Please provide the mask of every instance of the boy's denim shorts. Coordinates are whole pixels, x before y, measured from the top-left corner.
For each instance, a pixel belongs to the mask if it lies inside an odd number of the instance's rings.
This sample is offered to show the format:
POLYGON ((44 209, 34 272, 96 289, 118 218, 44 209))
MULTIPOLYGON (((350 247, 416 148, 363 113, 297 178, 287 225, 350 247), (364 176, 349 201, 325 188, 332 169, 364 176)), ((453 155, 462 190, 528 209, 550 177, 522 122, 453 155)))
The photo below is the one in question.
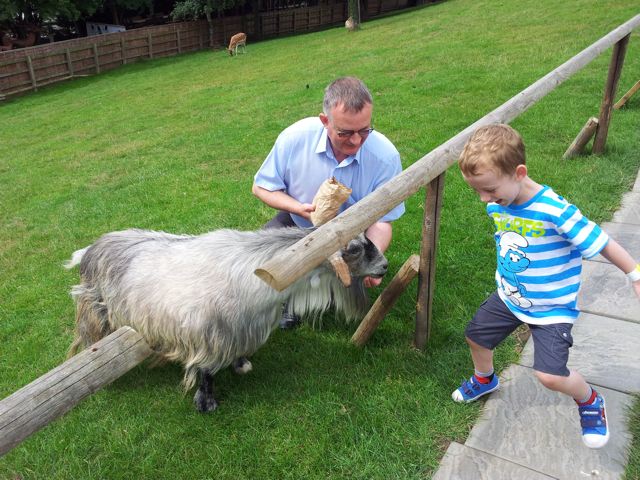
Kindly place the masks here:
MULTIPOLYGON (((574 344, 571 333, 572 323, 558 323, 556 324, 542 325, 528 324, 534 343, 534 361, 533 368, 538 371, 554 375, 566 376, 570 373, 566 365, 569 357, 569 349, 574 344)), ((515 316, 504 303, 495 291, 479 308, 473 318, 466 327, 465 335, 479 345, 492 350, 519 326, 524 323, 515 316)))

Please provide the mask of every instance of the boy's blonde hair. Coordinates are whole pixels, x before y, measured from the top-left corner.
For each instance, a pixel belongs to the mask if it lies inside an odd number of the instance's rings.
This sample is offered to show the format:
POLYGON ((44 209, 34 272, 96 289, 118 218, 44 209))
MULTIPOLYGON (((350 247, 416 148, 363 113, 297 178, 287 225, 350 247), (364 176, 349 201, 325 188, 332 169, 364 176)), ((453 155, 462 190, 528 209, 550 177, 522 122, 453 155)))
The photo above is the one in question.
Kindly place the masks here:
POLYGON ((459 162, 459 167, 465 176, 476 175, 481 168, 486 168, 505 175, 512 175, 515 171, 517 166, 526 163, 525 156, 525 147, 521 137, 516 130, 505 124, 493 124, 478 128, 464 146, 459 162))

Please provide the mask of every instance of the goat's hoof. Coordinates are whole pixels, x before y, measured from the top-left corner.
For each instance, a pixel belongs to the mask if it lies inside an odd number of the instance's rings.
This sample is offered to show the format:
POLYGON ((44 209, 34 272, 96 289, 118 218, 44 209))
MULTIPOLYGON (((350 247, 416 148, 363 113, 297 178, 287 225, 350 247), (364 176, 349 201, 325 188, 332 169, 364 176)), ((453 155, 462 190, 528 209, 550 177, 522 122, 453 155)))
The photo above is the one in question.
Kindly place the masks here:
POLYGON ((250 361, 245 357, 239 357, 234 361, 233 365, 233 369, 236 374, 245 374, 249 373, 252 369, 252 365, 250 361))
POLYGON ((218 407, 218 403, 213 396, 207 396, 198 390, 195 395, 193 400, 196 409, 201 413, 206 413, 214 411, 218 407))

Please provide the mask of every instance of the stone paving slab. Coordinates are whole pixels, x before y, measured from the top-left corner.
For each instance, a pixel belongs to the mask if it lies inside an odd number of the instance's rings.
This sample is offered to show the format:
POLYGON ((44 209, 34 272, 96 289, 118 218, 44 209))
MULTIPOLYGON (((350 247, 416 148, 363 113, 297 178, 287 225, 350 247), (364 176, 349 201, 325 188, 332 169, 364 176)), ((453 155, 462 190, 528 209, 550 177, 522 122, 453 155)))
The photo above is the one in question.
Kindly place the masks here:
MULTIPOLYGON (((640 324, 589 314, 583 313, 576 322, 572 330, 574 344, 570 351, 568 366, 580 372, 588 382, 598 386, 602 386, 627 393, 633 393, 640 392, 640 351, 637 340, 640 336, 640 324)), ((519 364, 528 367, 533 367, 533 339, 529 338, 520 358, 519 364)))
POLYGON ((431 480, 553 480, 553 478, 516 464, 452 441, 447 450, 438 470, 431 480))
MULTIPOLYGON (((640 261, 640 237, 639 228, 637 225, 633 225, 621 223, 603 223, 602 227, 607 233, 621 245, 638 261, 640 261)), ((600 255, 589 259, 593 261, 608 262, 605 258, 600 255)))
POLYGON ((619 269, 611 264, 588 261, 583 264, 582 278, 583 282, 578 297, 578 306, 582 311, 640 323, 640 301, 635 294, 628 279, 619 269))
POLYGON ((622 204, 619 210, 614 213, 613 221, 619 223, 626 223, 640 225, 640 192, 636 191, 632 191, 625 194, 622 199, 622 204))
POLYGON ((633 191, 637 191, 640 192, 640 171, 637 177, 634 185, 632 189, 633 191))
POLYGON ((562 394, 551 391, 539 384, 531 369, 517 365, 511 365, 501 376, 502 385, 500 390, 491 394, 485 404, 485 411, 471 432, 465 445, 553 477, 564 480, 582 480, 586 478, 609 479, 619 479, 624 472, 631 436, 626 426, 626 414, 632 403, 632 396, 605 388, 599 388, 606 400, 609 423, 612 435, 608 444, 600 450, 589 449, 582 444, 577 408, 573 400, 562 394))

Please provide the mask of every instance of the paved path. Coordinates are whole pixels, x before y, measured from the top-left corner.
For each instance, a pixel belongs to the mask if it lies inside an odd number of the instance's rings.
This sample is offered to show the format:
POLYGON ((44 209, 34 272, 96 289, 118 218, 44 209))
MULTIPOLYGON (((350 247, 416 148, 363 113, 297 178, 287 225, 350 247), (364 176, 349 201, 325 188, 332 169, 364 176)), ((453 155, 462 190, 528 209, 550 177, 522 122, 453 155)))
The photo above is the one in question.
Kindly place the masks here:
MULTIPOLYGON (((577 409, 573 400, 564 395, 548 390, 538 383, 532 372, 533 355, 532 340, 528 341, 518 364, 511 365, 500 375, 501 389, 488 396, 482 415, 464 445, 454 442, 449 447, 433 480, 479 480, 618 479, 622 477, 627 460, 631 437, 627 427, 627 409, 632 403, 632 394, 640 391, 640 305, 624 274, 599 256, 584 263, 583 282, 578 302, 583 313, 573 328, 574 346, 571 350, 569 365, 575 367, 606 398, 611 434, 610 442, 601 450, 590 450, 582 444, 577 409)), ((604 224, 603 228, 629 251, 636 259, 640 259, 640 172, 632 191, 624 196, 621 209, 615 214, 612 222, 604 224)))

